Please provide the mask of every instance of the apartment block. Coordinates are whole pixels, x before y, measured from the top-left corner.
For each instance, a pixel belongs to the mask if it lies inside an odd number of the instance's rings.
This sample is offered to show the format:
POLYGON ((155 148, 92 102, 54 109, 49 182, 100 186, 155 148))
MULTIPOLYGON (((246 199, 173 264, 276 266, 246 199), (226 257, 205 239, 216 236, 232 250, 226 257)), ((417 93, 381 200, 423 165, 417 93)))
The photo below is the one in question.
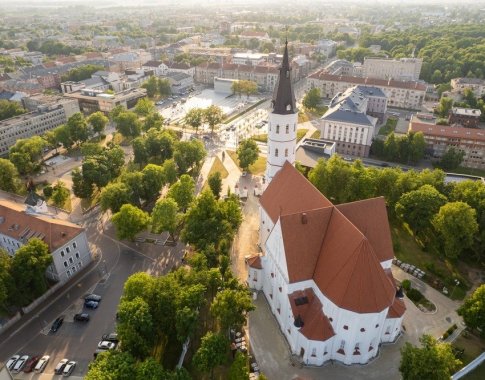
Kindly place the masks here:
POLYGON ((389 79, 411 81, 415 81, 419 80, 422 64, 422 58, 406 58, 396 59, 374 58, 364 58, 363 67, 363 76, 366 77, 380 79, 389 79))

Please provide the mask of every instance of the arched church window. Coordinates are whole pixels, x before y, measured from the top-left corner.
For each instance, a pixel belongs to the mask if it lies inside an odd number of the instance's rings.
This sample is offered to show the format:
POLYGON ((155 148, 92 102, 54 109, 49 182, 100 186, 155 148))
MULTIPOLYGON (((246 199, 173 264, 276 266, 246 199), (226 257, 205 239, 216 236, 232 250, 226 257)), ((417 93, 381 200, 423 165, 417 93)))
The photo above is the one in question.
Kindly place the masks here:
POLYGON ((289 132, 289 126, 287 123, 286 128, 286 134, 290 133, 289 132))
POLYGON ((276 133, 279 134, 279 131, 280 127, 278 124, 276 127, 276 133))
POLYGON ((278 150, 276 147, 275 152, 275 157, 278 157, 278 150))
POLYGON ((288 149, 285 149, 285 157, 288 157, 288 149))

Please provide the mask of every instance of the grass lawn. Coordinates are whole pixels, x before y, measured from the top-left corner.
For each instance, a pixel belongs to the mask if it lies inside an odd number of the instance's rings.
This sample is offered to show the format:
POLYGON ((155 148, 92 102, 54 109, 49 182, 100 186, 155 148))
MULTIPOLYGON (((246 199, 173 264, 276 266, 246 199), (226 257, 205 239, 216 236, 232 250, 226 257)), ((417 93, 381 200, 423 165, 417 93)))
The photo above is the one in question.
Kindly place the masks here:
POLYGON ((390 225, 395 255, 401 261, 414 265, 428 274, 422 279, 432 285, 435 280, 440 282, 434 286, 440 288, 444 285, 452 292, 453 299, 462 299, 465 295, 465 291, 464 287, 459 287, 453 286, 455 277, 459 279, 462 285, 468 277, 465 269, 447 260, 445 260, 433 253, 424 251, 412 235, 406 225, 403 225, 398 222, 393 221, 390 225))
POLYGON ((321 134, 320 130, 316 130, 311 136, 310 138, 314 139, 318 139, 320 138, 320 134, 321 134))
MULTIPOLYGON (((227 177, 228 176, 228 172, 221 161, 218 157, 216 157, 212 166, 208 174, 208 177, 214 173, 218 172, 221 173, 221 178, 223 179, 227 177)), ((208 181, 206 181, 202 189, 203 192, 206 188, 209 188, 208 181)))
POLYGON ((95 205, 99 202, 100 195, 100 191, 96 191, 98 192, 93 193, 92 197, 88 199, 81 199, 81 208, 84 213, 86 211, 95 205))
POLYGON ((265 143, 267 143, 268 137, 268 135, 266 134, 259 134, 251 137, 253 140, 265 143))
POLYGON ((300 110, 298 114, 298 123, 302 123, 306 122, 310 120, 309 117, 305 111, 300 110))
POLYGON ((297 132, 297 143, 303 138, 308 131, 308 129, 298 129, 297 132))
POLYGON ((388 118, 385 125, 381 127, 378 134, 380 135, 384 135, 384 136, 388 135, 395 130, 396 127, 399 119, 390 117, 391 118, 388 118))
MULTIPOLYGON (((254 164, 249 167, 249 172, 253 174, 254 175, 260 175, 264 173, 266 169, 266 157, 260 156, 259 156, 257 160, 254 164)), ((237 157, 237 153, 234 151, 227 150, 227 152, 233 161, 240 167, 239 164, 237 157)))
MULTIPOLYGON (((63 210, 67 211, 68 213, 72 212, 71 196, 69 196, 66 200, 64 204, 60 208, 63 210)), ((51 199, 49 199, 47 203, 48 203, 48 205, 56 207, 58 206, 55 206, 51 199)))
MULTIPOLYGON (((474 335, 467 332, 460 335, 452 344, 455 348, 464 349, 463 355, 460 359, 464 365, 468 364, 483 352, 485 351, 485 341, 474 335)), ((482 368, 482 373, 485 374, 485 368, 482 368)), ((485 376, 480 378, 484 380, 485 376)))

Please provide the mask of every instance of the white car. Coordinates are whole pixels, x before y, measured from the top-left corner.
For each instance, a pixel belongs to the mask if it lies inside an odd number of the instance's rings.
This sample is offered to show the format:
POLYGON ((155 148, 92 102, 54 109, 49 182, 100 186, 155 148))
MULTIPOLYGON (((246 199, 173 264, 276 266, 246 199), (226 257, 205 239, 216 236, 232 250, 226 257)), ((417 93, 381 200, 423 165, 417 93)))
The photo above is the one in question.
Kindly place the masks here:
POLYGON ((63 376, 66 377, 70 376, 74 370, 75 367, 77 363, 74 361, 69 361, 64 368, 63 372, 63 376))
POLYGON ((55 374, 56 374, 60 375, 65 367, 69 361, 68 359, 64 358, 58 364, 55 369, 55 374))
POLYGON ((48 362, 49 362, 50 356, 46 355, 42 357, 37 364, 34 369, 34 372, 38 373, 42 372, 45 368, 48 362))
POLYGON ((20 355, 14 355, 7 361, 6 366, 9 370, 13 370, 12 369, 20 357, 20 355))
POLYGON ((18 359, 14 366, 12 370, 13 373, 17 373, 21 371, 25 365, 29 358, 29 356, 27 355, 25 355, 18 359))
POLYGON ((98 343, 98 348, 101 349, 107 350, 114 349, 116 345, 116 343, 108 341, 102 341, 98 343))

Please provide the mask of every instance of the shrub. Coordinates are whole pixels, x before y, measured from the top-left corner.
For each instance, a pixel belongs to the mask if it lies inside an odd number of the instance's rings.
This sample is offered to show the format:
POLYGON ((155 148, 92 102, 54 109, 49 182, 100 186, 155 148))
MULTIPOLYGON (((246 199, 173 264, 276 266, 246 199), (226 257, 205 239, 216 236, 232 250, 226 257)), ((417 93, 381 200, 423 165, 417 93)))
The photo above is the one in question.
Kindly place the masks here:
POLYGON ((49 186, 44 187, 43 189, 43 193, 46 198, 50 198, 52 196, 53 190, 52 186, 49 185, 49 186))
POLYGON ((450 334, 447 332, 446 332, 442 335, 441 339, 442 337, 442 340, 444 340, 448 338, 450 334))
POLYGON ((403 280, 401 284, 403 288, 406 292, 410 290, 411 288, 411 284, 410 280, 406 279, 404 280, 403 280))
POLYGON ((423 295, 417 290, 413 288, 410 288, 406 293, 406 294, 410 300, 416 303, 420 301, 423 297, 423 295))

